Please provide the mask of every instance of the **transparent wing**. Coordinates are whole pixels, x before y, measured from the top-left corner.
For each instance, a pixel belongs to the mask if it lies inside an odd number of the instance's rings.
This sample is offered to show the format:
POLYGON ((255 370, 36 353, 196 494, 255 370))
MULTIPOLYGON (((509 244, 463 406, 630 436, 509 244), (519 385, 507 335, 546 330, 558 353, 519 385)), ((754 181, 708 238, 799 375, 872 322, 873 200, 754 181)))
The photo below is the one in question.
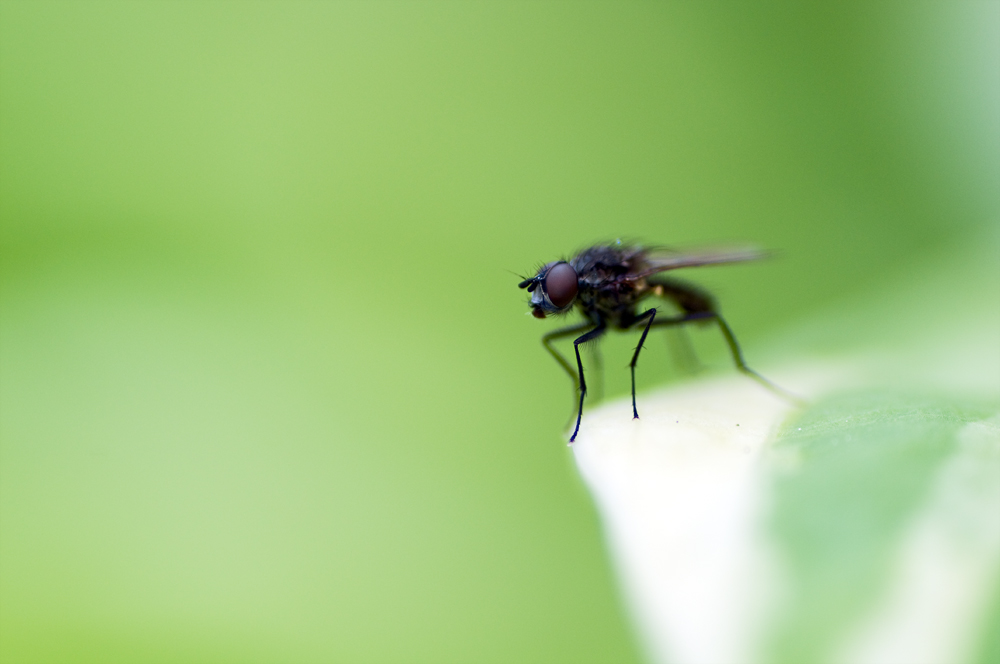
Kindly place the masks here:
POLYGON ((731 246, 729 247, 712 247, 688 250, 679 250, 664 248, 653 248, 646 250, 642 269, 629 277, 629 280, 638 280, 660 272, 682 268, 731 263, 750 261, 764 258, 767 254, 758 248, 750 246, 731 246))

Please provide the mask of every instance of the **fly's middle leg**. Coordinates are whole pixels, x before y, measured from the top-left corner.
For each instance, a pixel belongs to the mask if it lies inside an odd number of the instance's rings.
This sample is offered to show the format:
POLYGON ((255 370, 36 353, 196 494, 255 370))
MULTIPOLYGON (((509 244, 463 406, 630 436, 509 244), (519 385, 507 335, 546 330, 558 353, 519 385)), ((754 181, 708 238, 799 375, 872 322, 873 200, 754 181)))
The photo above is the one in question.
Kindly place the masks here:
POLYGON ((638 415, 636 406, 635 385, 635 368, 639 354, 642 349, 650 328, 654 321, 657 309, 651 308, 635 318, 632 324, 634 325, 640 322, 644 319, 649 318, 644 328, 638 344, 634 351, 634 354, 630 363, 632 403, 633 407, 633 418, 638 419, 638 415))

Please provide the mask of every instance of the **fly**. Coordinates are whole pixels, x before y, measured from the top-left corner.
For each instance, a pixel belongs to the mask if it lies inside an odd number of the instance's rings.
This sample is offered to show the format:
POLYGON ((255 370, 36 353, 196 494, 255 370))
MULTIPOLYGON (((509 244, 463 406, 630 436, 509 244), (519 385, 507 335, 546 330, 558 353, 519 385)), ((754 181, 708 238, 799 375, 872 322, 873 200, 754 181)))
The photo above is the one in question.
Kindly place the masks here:
POLYGON ((714 297, 696 286, 659 274, 666 271, 688 267, 743 262, 762 258, 764 253, 752 248, 721 248, 687 251, 624 245, 620 241, 612 245, 597 245, 584 250, 569 260, 553 261, 542 266, 535 276, 521 280, 519 287, 531 293, 531 314, 537 318, 569 313, 575 305, 583 316, 584 322, 547 333, 542 338, 543 345, 566 372, 579 390, 579 405, 576 424, 569 442, 574 442, 579 431, 584 400, 587 390, 579 345, 601 338, 609 329, 628 330, 644 324, 641 336, 630 363, 633 416, 638 419, 635 395, 635 366, 650 328, 678 326, 699 322, 716 324, 725 339, 737 368, 769 389, 791 399, 796 399, 747 366, 732 330, 720 314, 714 297), (652 296, 672 302, 681 313, 673 316, 659 315, 655 306, 638 313, 642 301, 652 296), (553 347, 552 341, 578 335, 574 342, 577 370, 553 347))

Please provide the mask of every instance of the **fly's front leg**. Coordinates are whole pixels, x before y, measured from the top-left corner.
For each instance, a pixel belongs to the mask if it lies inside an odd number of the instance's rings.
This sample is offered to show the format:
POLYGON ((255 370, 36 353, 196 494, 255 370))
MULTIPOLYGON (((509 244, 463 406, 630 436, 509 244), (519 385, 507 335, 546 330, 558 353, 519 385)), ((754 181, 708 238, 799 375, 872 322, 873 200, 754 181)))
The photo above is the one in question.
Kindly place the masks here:
POLYGON ((638 419, 636 406, 635 387, 635 368, 639 354, 645 341, 650 328, 654 321, 656 313, 655 307, 650 309, 637 316, 632 323, 634 325, 647 318, 649 319, 643 331, 630 363, 632 399, 633 411, 634 419, 638 419))
POLYGON ((558 329, 545 334, 542 338, 543 345, 569 376, 571 380, 573 388, 573 396, 575 400, 575 391, 579 384, 578 377, 567 360, 556 350, 552 344, 553 341, 575 335, 587 329, 592 327, 593 323, 584 323, 576 325, 558 329))
POLYGON ((570 443, 574 442, 579 430, 582 417, 582 410, 584 398, 586 394, 586 384, 579 347, 583 343, 596 339, 604 333, 606 328, 602 321, 598 326, 574 340, 574 346, 578 368, 580 393, 578 414, 575 427, 570 439, 570 443))

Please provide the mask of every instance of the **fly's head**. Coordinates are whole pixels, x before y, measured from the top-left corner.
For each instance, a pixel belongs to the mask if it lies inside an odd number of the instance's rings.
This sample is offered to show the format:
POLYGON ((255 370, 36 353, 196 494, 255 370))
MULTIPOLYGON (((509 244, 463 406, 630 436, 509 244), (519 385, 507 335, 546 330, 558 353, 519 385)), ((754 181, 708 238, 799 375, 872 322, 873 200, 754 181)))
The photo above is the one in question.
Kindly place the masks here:
POLYGON ((571 265, 563 261, 555 261, 541 267, 536 276, 526 279, 519 283, 519 288, 526 289, 531 295, 530 307, 532 315, 540 319, 544 318, 548 315, 566 313, 572 306, 577 296, 579 290, 577 273, 571 265))

